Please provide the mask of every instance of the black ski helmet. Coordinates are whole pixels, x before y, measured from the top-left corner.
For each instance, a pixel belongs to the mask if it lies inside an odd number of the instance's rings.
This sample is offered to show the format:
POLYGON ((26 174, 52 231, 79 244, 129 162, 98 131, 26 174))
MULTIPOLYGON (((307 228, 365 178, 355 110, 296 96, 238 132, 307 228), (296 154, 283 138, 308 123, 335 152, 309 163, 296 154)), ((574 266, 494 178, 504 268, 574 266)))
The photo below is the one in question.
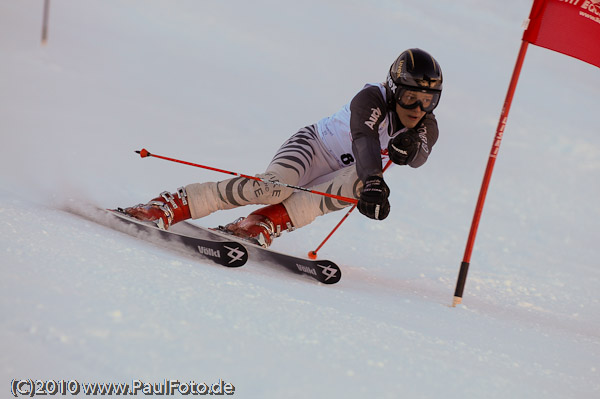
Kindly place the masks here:
POLYGON ((439 64, 429 53, 417 48, 412 48, 401 53, 391 66, 386 79, 386 86, 388 94, 388 98, 392 103, 398 101, 404 89, 413 90, 427 93, 434 94, 434 102, 432 110, 438 105, 442 90, 443 77, 441 68, 439 64))

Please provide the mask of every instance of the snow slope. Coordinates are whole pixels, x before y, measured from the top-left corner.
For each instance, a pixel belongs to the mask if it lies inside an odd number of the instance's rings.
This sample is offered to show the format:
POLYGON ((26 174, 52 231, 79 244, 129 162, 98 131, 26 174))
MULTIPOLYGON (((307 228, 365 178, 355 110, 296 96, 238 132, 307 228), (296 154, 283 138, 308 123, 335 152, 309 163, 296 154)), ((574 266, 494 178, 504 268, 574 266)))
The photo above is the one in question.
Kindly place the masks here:
MULTIPOLYGON (((7 394, 12 379, 76 379, 82 382, 160 382, 166 379, 212 383, 222 379, 234 385, 236 398, 357 397, 466 398, 597 398, 600 394, 600 271, 598 267, 600 142, 596 115, 600 70, 566 56, 530 46, 500 152, 479 231, 463 305, 449 308, 483 170, 520 41, 522 24, 532 4, 528 1, 480 2, 465 0, 436 2, 436 7, 412 2, 272 1, 52 1, 49 42, 44 48, 39 43, 42 1, 6 0, 0 3, 0 246, 1 255, 0 389, 7 394), (442 134, 427 164, 419 169, 392 168, 387 179, 392 191, 392 214, 381 223, 353 214, 320 253, 343 267, 343 280, 332 287, 253 262, 239 269, 228 269, 165 250, 66 213, 65 204, 84 203, 107 207, 129 205, 190 182, 221 179, 224 175, 137 156, 132 151, 144 147, 153 152, 245 173, 261 172, 278 146, 299 128, 335 111, 367 82, 380 81, 399 51, 418 46, 434 54, 444 69, 444 95, 437 114, 442 134)), ((274 249, 302 255, 315 247, 344 214, 324 216, 310 226, 277 239, 274 249)), ((206 225, 222 224, 251 211, 252 207, 218 213, 197 222, 206 225)))

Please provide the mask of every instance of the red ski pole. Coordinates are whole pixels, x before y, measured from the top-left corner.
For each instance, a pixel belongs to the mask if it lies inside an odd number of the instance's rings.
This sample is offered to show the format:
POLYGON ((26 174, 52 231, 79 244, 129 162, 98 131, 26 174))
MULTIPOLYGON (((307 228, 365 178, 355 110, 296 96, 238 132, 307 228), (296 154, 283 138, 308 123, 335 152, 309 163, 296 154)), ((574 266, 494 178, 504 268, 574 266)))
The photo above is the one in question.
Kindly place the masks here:
POLYGON ((284 183, 276 181, 270 181, 258 177, 225 170, 208 166, 193 163, 176 159, 150 153, 145 149, 138 151, 134 151, 137 153, 143 158, 149 157, 153 157, 169 161, 183 164, 219 172, 245 178, 262 182, 267 184, 271 184, 285 187, 303 191, 327 197, 354 204, 358 202, 356 199, 323 192, 318 191, 303 187, 284 183))
MULTIPOLYGON (((357 206, 355 203, 351 208, 338 223, 326 237, 316 249, 308 252, 308 257, 311 259, 317 259, 317 253, 341 225, 354 210, 357 206)), ((383 172, 385 172, 392 162, 390 159, 383 168, 383 172)))
POLYGON ((324 245, 335 232, 352 212, 356 208, 357 204, 354 204, 351 208, 343 217, 338 223, 326 237, 316 249, 308 252, 308 257, 311 259, 316 259, 317 257, 317 253, 324 245))

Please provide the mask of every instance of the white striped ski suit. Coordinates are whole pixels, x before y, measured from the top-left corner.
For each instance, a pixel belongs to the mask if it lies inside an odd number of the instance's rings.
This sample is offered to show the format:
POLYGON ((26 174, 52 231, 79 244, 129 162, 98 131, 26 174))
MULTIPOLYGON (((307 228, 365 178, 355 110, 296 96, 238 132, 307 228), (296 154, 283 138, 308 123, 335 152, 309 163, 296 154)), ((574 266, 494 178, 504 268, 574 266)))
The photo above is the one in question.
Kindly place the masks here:
MULTIPOLYGON (((387 99, 386 90, 384 84, 367 84, 351 101, 333 115, 301 129, 286 141, 277 152, 264 173, 258 176, 270 181, 277 181, 347 197, 358 198, 364 181, 369 176, 382 173, 382 162, 387 161, 387 146, 390 138, 405 131, 395 112, 395 104, 387 99)), ((186 186, 192 218, 200 218, 218 210, 229 209, 250 204, 270 204, 283 203, 293 224, 296 229, 310 223, 318 216, 347 207, 348 203, 306 192, 238 177, 218 182, 197 183, 186 186)), ((420 150, 408 164, 413 167, 421 166, 426 160, 438 136, 437 123, 433 114, 427 114, 417 126, 422 141, 420 150)))

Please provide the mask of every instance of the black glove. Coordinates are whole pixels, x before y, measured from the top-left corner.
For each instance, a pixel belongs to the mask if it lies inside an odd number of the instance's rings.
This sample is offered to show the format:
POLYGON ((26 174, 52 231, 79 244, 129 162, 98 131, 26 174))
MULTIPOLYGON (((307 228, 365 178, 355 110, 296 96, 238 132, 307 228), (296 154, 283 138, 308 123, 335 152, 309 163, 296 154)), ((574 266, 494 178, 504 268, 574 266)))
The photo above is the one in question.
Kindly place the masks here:
POLYGON ((415 156, 421 145, 421 141, 417 132, 413 129, 409 129, 406 131, 399 134, 389 141, 388 148, 388 153, 390 158, 395 164, 402 165, 408 164, 415 156))
POLYGON ((387 185, 384 181, 382 177, 376 176, 370 176, 365 180, 364 185, 357 204, 358 210, 364 215, 370 218, 378 220, 383 220, 389 215, 390 209, 388 198, 390 191, 387 185))

